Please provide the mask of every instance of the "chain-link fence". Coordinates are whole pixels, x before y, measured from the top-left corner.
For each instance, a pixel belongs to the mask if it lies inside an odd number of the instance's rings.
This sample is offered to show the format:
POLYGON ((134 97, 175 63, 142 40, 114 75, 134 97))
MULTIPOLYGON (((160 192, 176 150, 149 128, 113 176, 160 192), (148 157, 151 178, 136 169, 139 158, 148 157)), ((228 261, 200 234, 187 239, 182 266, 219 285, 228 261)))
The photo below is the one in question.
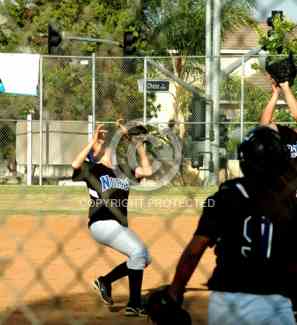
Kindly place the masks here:
MULTIPOLYGON (((187 160, 190 164, 207 181, 213 174, 219 182, 222 165, 236 164, 236 147, 248 130, 257 124, 270 96, 270 81, 263 69, 263 57, 251 55, 223 54, 221 58, 220 113, 218 117, 214 116, 214 99, 206 96, 205 57, 164 57, 126 58, 67 57, 43 56, 41 73, 42 85, 38 98, 30 102, 25 98, 23 103, 17 100, 18 110, 25 116, 15 121, 6 119, 1 120, 1 142, 2 146, 1 165, 1 174, 6 182, 55 184, 71 177, 71 162, 80 147, 89 140, 96 124, 102 123, 109 128, 109 135, 115 134, 115 121, 121 117, 127 122, 137 120, 148 125, 159 143, 162 131, 172 129, 177 136, 182 145, 183 160, 187 160), (30 115, 23 114, 27 109, 30 115)), ((282 96, 277 103, 274 119, 281 123, 294 124, 282 96)))
MULTIPOLYGON (((224 54, 221 59, 222 72, 235 67, 229 75, 222 73, 220 88, 220 117, 216 120, 213 115, 214 98, 206 98, 205 57, 166 57, 126 58, 66 57, 44 56, 42 74, 43 86, 33 104, 14 120, 0 119, 0 175, 2 184, 43 184, 44 187, 0 186, 1 198, 0 202, 1 220, 0 238, 2 243, 0 262, 0 324, 139 324, 144 321, 138 318, 126 319, 122 311, 127 304, 128 284, 126 278, 113 285, 114 306, 107 307, 89 290, 92 280, 106 273, 123 261, 123 256, 102 245, 98 245, 91 237, 87 227, 88 201, 84 183, 77 185, 72 180, 72 161, 93 136, 95 124, 102 123, 107 130, 119 163, 131 167, 137 159, 127 144, 117 140, 116 120, 121 118, 130 123, 136 120, 146 125, 150 135, 146 138, 146 148, 154 173, 131 190, 129 205, 129 226, 143 239, 153 258, 152 264, 144 271, 143 295, 171 281, 179 255, 190 239, 197 225, 197 215, 201 213, 206 197, 215 191, 216 186, 205 187, 211 175, 216 175, 219 182, 240 176, 236 146, 249 129, 257 124, 261 114, 270 97, 270 82, 261 68, 262 57, 224 54)), ((211 249, 204 256, 189 284, 185 304, 193 316, 194 324, 207 323, 208 292, 204 284, 210 276, 214 263, 214 255, 211 249)), ((285 101, 281 98, 277 104, 276 119, 283 123, 294 123, 288 112, 285 101)))

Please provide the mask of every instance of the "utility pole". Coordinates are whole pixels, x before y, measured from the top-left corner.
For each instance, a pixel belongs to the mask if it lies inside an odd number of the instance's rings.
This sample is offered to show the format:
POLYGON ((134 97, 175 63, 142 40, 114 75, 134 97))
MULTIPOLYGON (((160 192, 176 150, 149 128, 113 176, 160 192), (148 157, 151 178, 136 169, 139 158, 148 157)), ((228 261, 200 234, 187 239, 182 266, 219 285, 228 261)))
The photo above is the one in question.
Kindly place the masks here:
POLYGON ((212 66, 213 68, 212 72, 213 78, 212 88, 213 108, 213 122, 214 140, 212 143, 212 151, 214 170, 214 179, 210 181, 218 184, 219 164, 220 160, 219 151, 220 127, 219 129, 220 115, 220 76, 221 72, 220 67, 220 61, 221 39, 221 0, 213 0, 213 62, 212 66))
POLYGON ((212 0, 206 0, 206 23, 205 28, 206 32, 205 67, 205 79, 206 87, 205 91, 206 101, 206 113, 205 124, 206 122, 205 130, 206 134, 205 135, 205 151, 206 153, 204 157, 204 169, 206 170, 205 175, 205 185, 207 186, 210 181, 210 164, 212 160, 210 134, 211 136, 212 126, 211 124, 212 120, 212 100, 211 95, 213 75, 211 72, 212 60, 212 0))

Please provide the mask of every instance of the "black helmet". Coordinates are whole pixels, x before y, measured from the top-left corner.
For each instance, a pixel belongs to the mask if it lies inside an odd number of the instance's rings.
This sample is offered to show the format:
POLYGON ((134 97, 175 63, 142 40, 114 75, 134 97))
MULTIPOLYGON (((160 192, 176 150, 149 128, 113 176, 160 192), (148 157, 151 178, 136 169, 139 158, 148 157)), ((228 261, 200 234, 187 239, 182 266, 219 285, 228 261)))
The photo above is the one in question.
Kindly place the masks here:
POLYGON ((250 131, 246 136, 242 143, 238 147, 238 154, 241 170, 245 176, 256 177, 274 178, 283 174, 288 169, 289 165, 290 155, 289 150, 286 145, 282 143, 279 133, 271 128, 266 126, 259 126, 250 131))

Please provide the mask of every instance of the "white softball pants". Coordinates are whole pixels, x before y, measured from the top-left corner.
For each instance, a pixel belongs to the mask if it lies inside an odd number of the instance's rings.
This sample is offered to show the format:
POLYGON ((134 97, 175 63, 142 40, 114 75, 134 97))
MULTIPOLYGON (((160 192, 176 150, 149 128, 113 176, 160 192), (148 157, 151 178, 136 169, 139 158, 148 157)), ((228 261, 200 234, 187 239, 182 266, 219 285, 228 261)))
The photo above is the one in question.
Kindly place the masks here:
POLYGON ((90 231, 93 238, 99 243, 107 246, 112 248, 128 257, 127 266, 128 269, 138 270, 142 270, 151 263, 151 258, 147 249, 144 244, 141 240, 133 231, 128 228, 123 226, 114 220, 101 220, 94 223, 90 226, 90 231))
POLYGON ((290 299, 280 295, 275 294, 273 295, 259 295, 243 293, 219 292, 214 291, 210 295, 208 309, 208 325, 236 325, 240 324, 245 325, 296 325, 290 299))

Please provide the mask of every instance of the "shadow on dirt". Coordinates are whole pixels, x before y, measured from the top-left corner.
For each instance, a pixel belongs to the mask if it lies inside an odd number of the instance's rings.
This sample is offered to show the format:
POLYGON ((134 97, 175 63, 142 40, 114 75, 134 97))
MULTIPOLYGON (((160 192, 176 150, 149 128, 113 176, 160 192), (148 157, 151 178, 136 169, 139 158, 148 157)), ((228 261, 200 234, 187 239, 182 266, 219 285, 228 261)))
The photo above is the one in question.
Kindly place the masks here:
MULTIPOLYGON (((37 301, 30 304, 22 305, 0 312, 0 325, 30 325, 34 324, 57 325, 83 324, 90 325, 113 325, 128 325, 145 324, 149 325, 152 323, 145 318, 137 317, 128 317, 124 316, 124 311, 127 301, 127 296, 114 296, 115 304, 109 307, 103 304, 101 300, 93 294, 89 292, 87 293, 80 293, 64 296, 57 296, 47 299, 37 301)), ((206 324, 207 320, 207 297, 204 289, 188 288, 185 296, 184 307, 191 313, 193 324, 206 324)), ((150 289, 143 292, 145 297, 156 289, 150 289)))

